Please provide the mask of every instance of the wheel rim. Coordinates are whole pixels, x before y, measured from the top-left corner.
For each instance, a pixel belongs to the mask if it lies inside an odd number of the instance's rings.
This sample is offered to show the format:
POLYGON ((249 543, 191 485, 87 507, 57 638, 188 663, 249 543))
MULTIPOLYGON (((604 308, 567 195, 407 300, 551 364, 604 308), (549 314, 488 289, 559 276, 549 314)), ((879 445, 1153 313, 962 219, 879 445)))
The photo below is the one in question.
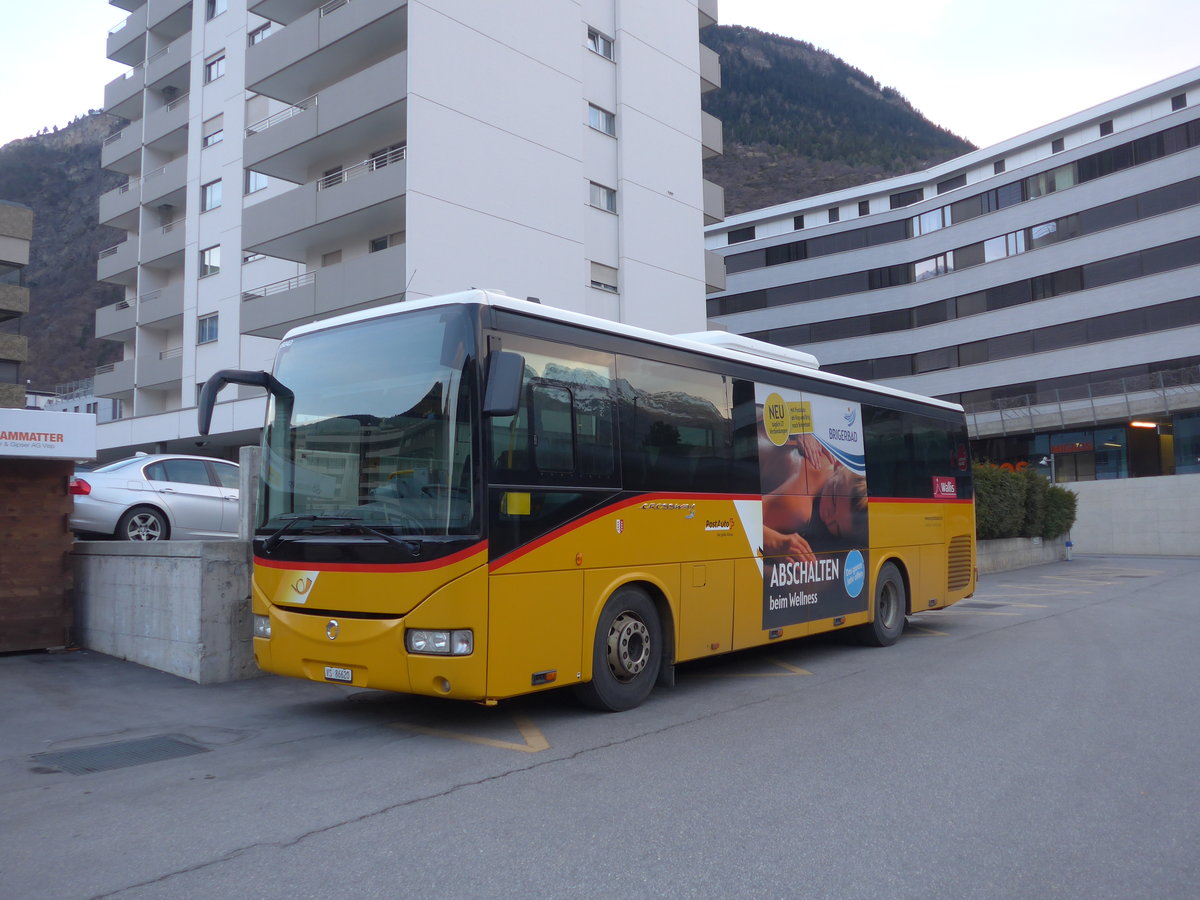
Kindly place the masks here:
POLYGON ((651 639, 649 630, 645 624, 636 614, 627 610, 617 616, 610 627, 607 642, 609 667, 617 681, 626 682, 632 681, 645 669, 651 658, 651 639))
POLYGON ((141 541, 159 541, 162 536, 162 529, 160 520, 152 513, 138 513, 132 517, 126 530, 130 540, 141 541))
POLYGON ((889 630, 895 627, 899 612, 899 591, 895 583, 889 580, 881 585, 877 614, 884 628, 889 630))

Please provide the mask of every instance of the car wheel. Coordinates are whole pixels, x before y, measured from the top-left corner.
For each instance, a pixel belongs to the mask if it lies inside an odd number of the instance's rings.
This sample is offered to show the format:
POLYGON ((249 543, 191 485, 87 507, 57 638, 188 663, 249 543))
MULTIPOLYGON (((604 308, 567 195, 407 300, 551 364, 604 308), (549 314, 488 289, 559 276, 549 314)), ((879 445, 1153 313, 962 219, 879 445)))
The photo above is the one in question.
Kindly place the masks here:
POLYGON ((156 541, 169 539, 169 530, 167 520, 161 512, 149 507, 136 507, 126 512, 119 521, 115 535, 117 539, 133 541, 156 541))

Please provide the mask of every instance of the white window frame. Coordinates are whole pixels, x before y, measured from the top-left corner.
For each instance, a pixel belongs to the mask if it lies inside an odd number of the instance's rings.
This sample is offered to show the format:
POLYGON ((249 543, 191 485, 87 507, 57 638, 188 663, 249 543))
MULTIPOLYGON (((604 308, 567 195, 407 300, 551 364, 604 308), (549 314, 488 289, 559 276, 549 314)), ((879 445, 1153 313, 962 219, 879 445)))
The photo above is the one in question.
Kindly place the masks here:
POLYGON ((201 185, 201 212, 206 212, 218 208, 222 205, 222 183, 221 179, 215 179, 217 180, 201 185))
POLYGON ((615 44, 614 40, 596 29, 589 26, 587 30, 586 44, 588 49, 600 56, 611 61, 615 61, 615 44))
POLYGON ((199 251, 199 278, 206 278, 220 273, 220 244, 210 247, 204 248, 199 251))
POLYGON ((616 195, 616 190, 595 182, 589 182, 589 205, 594 208, 614 214, 617 214, 616 195))
POLYGON ((202 316, 197 319, 197 345, 212 343, 218 341, 219 331, 219 314, 214 313, 202 316))
POLYGON ((243 187, 245 196, 266 189, 270 184, 269 176, 251 169, 246 169, 244 183, 243 187))
POLYGON ((616 138, 615 114, 589 102, 588 107, 588 124, 590 128, 616 138))
POLYGON ((204 63, 204 83, 208 84, 213 82, 221 77, 225 74, 226 66, 226 55, 224 49, 207 58, 204 63))

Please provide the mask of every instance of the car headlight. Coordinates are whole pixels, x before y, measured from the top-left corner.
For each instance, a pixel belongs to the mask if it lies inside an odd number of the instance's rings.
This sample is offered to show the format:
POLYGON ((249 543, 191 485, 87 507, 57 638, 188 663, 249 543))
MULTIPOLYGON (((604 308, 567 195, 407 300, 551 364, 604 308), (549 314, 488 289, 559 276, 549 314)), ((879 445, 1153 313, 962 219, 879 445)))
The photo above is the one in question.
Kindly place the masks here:
POLYGON ((253 615, 253 637, 264 638, 270 639, 271 635, 271 626, 269 617, 260 615, 253 615))
POLYGON ((416 654, 461 656, 473 653, 473 630, 451 630, 409 629, 406 633, 406 646, 409 652, 416 654))

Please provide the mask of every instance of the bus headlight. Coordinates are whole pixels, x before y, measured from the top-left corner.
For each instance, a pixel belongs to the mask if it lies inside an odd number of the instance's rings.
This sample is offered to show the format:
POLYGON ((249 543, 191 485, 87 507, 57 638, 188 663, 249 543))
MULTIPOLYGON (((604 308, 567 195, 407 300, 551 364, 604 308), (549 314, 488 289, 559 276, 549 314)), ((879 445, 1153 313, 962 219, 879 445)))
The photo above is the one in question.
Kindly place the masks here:
POLYGON ((271 635, 271 626, 269 616, 253 615, 253 637, 264 638, 270 639, 271 635))
POLYGON ((406 633, 406 646, 409 652, 416 654, 461 656, 471 654, 473 650, 473 632, 469 630, 447 630, 409 629, 406 633))

